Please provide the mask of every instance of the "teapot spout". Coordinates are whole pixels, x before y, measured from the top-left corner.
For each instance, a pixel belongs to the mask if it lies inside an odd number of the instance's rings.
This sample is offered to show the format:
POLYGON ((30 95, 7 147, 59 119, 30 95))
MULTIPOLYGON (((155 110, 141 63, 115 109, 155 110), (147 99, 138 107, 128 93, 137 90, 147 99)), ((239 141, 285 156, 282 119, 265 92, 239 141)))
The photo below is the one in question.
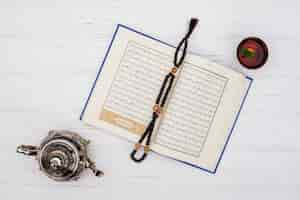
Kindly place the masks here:
POLYGON ((36 156, 39 150, 39 148, 35 146, 29 145, 20 145, 19 147, 18 145, 16 152, 19 153, 30 156, 36 156))

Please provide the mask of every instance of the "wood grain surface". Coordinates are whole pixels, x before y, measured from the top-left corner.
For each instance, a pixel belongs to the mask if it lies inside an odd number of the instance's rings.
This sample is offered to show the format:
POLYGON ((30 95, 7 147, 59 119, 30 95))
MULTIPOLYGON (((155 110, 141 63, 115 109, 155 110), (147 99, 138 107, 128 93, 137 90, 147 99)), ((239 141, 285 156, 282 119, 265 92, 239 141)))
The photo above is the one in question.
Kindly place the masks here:
POLYGON ((0 145, 0 199, 29 199, 33 200, 68 199, 76 200, 81 199, 182 199, 241 199, 245 200, 262 199, 300 199, 300 132, 300 96, 299 92, 300 80, 299 54, 300 50, 300 2, 295 0, 280 1, 262 0, 240 1, 229 0, 225 1, 210 0, 180 1, 168 0, 134 1, 108 0, 80 1, 76 0, 42 1, 0 0, 0 118, 1 122, 0 145), (94 129, 84 126, 79 120, 79 115, 117 23, 123 23, 172 44, 176 45, 186 31, 188 21, 191 16, 200 18, 199 26, 190 41, 189 50, 254 77, 254 83, 220 165, 217 174, 211 175, 205 172, 153 154, 142 164, 135 164, 128 158, 133 145, 113 136, 107 131, 94 129), (50 129, 66 129, 76 131, 92 141, 89 147, 91 156, 105 173, 104 178, 96 178, 87 170, 77 182, 59 183, 51 181, 38 170, 38 163, 33 159, 15 153, 18 144, 38 144, 50 129), (235 51, 240 40, 248 36, 257 36, 266 41, 270 50, 269 59, 264 67, 255 71, 244 70, 237 62, 235 51))

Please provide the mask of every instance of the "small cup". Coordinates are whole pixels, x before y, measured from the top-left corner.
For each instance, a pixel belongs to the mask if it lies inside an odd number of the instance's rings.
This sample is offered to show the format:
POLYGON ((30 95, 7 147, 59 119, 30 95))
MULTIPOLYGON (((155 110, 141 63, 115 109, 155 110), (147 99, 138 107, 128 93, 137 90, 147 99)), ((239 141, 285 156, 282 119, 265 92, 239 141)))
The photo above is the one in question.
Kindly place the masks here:
POLYGON ((249 69, 256 69, 261 67, 266 63, 268 56, 268 50, 267 46, 264 41, 256 37, 250 37, 243 39, 238 46, 237 51, 237 57, 240 63, 240 64, 249 69))

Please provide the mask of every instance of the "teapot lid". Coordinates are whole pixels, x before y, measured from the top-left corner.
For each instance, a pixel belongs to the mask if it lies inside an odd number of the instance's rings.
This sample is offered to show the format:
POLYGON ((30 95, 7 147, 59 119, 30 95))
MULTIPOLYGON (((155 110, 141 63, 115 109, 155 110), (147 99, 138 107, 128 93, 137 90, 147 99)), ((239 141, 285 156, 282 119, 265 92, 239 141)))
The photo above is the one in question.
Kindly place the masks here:
POLYGON ((75 145, 67 140, 63 139, 54 139, 45 144, 42 148, 40 152, 40 163, 41 169, 45 172, 47 176, 56 180, 65 180, 73 176, 76 172, 79 166, 79 154, 78 150, 75 145))

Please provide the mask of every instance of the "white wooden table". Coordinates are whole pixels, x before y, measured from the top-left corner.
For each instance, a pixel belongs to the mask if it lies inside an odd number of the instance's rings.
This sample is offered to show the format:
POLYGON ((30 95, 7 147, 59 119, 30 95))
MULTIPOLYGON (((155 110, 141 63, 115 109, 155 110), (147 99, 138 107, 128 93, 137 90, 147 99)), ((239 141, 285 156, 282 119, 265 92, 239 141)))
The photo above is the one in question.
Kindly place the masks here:
POLYGON ((300 1, 273 1, 269 0, 231 1, 204 0, 188 1, 161 0, 141 1, 102 0, 86 1, 63 0, 59 1, 0 0, 0 118, 1 122, 0 145, 0 200, 15 199, 48 200, 56 198, 61 199, 69 197, 73 200, 80 199, 166 199, 241 199, 245 200, 262 199, 300 199, 300 194, 300 108, 299 103, 300 67, 299 63, 300 41, 300 1), (102 130, 95 130, 85 127, 78 119, 81 110, 117 23, 126 24, 175 45, 185 32, 190 16, 199 17, 200 24, 190 43, 190 50, 252 76, 254 83, 216 175, 210 175, 205 172, 152 154, 143 164, 138 165, 129 160, 128 154, 132 150, 132 145, 102 130), (18 144, 38 144, 50 129, 67 129, 79 132, 87 138, 91 139, 90 152, 100 168, 104 170, 105 176, 99 179, 94 177, 87 170, 78 182, 56 183, 42 175, 33 159, 14 153, 18 144), (266 41, 270 49, 270 56, 266 65, 258 71, 247 71, 239 65, 235 56, 236 46, 243 37, 257 35, 266 41))

